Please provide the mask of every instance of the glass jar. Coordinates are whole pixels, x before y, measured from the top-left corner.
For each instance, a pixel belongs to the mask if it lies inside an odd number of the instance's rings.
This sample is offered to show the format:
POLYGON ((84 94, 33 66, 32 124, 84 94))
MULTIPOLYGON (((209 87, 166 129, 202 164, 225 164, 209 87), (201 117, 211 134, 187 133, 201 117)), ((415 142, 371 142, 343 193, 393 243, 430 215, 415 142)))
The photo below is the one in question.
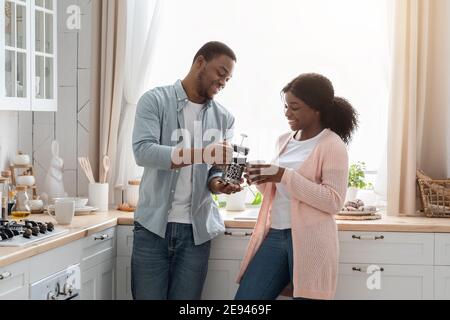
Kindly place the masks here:
POLYGON ((17 186, 16 189, 15 203, 14 204, 11 211, 11 214, 14 219, 24 219, 30 216, 31 214, 31 210, 29 204, 29 198, 27 192, 27 187, 25 186, 17 186))
POLYGON ((130 180, 127 187, 126 194, 126 201, 129 206, 134 208, 137 207, 139 196, 140 180, 130 180))

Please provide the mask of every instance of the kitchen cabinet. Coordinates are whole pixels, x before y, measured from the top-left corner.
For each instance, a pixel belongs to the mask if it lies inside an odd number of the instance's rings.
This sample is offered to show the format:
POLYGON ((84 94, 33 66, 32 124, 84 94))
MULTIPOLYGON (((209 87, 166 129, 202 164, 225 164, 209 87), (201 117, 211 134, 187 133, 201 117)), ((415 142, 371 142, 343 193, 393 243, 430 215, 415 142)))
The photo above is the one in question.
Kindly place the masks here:
POLYGON ((132 300, 131 285, 131 259, 133 244, 133 226, 118 226, 117 233, 117 251, 116 268, 117 272, 116 285, 116 300, 132 300))
POLYGON ((403 233, 383 232, 379 233, 363 232, 339 232, 340 260, 336 299, 410 299, 417 300, 434 298, 434 233, 403 233))
POLYGON ((57 0, 0 0, 0 110, 35 111, 57 111, 57 0))
POLYGON ((114 286, 115 280, 115 259, 110 259, 95 266, 91 268, 86 270, 82 270, 81 275, 81 300, 115 300, 115 290, 114 286))
POLYGON ((406 300, 428 300, 434 298, 433 287, 433 266, 401 265, 389 265, 381 264, 371 268, 372 265, 358 264, 339 264, 338 286, 336 296, 336 300, 393 300, 397 299, 406 300))
POLYGON ((233 300, 239 286, 236 282, 240 267, 250 239, 252 230, 230 229, 226 233, 212 240, 210 257, 207 276, 202 294, 202 300, 233 300))
POLYGON ((224 260, 214 259, 209 261, 208 268, 208 272, 204 287, 202 294, 202 300, 233 300, 238 288, 236 281, 240 267, 241 260, 224 260))
POLYGON ((435 257, 434 280, 434 285, 435 299, 440 300, 450 300, 450 234, 441 234, 437 233, 435 236, 435 257))
POLYGON ((25 300, 29 299, 29 260, 25 260, 15 264, 5 267, 0 268, 0 300, 25 300))
POLYGON ((132 300, 131 283, 131 255, 129 256, 118 256, 116 262, 117 277, 116 280, 116 300, 132 300))
POLYGON ((116 251, 116 228, 114 227, 101 232, 86 237, 81 240, 82 251, 80 269, 81 267, 81 299, 86 300, 111 300, 115 299, 115 289, 116 251))

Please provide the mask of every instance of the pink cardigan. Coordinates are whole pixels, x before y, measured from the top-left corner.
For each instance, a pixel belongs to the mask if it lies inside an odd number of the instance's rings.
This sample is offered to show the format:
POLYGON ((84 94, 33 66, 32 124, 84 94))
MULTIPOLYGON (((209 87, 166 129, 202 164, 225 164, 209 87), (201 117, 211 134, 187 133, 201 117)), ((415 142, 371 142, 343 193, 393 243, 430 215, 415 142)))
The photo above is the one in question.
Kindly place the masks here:
MULTIPOLYGON (((346 145, 338 135, 327 129, 316 147, 298 171, 287 169, 281 181, 287 188, 292 198, 291 205, 292 236, 293 242, 293 279, 294 297, 300 297, 312 299, 333 299, 336 291, 339 252, 337 226, 334 217, 340 210, 344 204, 348 180, 348 157, 346 145)), ((264 195, 264 200, 238 276, 237 282, 239 283, 245 271, 267 235, 271 225, 270 213, 276 190, 275 184, 269 183, 259 188, 264 195)), ((279 137, 279 154, 281 154, 294 134, 290 133, 279 137)))

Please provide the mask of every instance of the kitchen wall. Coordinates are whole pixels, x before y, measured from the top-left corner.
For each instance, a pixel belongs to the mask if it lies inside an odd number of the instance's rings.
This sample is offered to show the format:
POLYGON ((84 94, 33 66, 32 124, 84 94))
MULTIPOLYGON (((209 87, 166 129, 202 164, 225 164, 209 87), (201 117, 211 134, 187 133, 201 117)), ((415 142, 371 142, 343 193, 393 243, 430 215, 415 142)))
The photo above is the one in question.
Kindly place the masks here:
POLYGON ((0 169, 3 170, 8 166, 10 156, 17 150, 18 142, 18 112, 6 111, 0 111, 0 169))
POLYGON ((87 180, 78 165, 77 160, 78 156, 89 155, 89 141, 95 139, 90 133, 90 117, 91 107, 89 102, 90 96, 91 2, 95 0, 58 0, 58 98, 58 112, 0 112, 0 169, 5 169, 14 153, 19 150, 32 155, 36 173, 38 192, 40 193, 52 157, 51 150, 51 142, 55 139, 60 143, 60 156, 64 161, 64 183, 66 191, 71 195, 87 195, 87 180), (66 22, 69 17, 66 9, 71 5, 78 5, 81 10, 81 30, 71 30, 67 28, 66 22))

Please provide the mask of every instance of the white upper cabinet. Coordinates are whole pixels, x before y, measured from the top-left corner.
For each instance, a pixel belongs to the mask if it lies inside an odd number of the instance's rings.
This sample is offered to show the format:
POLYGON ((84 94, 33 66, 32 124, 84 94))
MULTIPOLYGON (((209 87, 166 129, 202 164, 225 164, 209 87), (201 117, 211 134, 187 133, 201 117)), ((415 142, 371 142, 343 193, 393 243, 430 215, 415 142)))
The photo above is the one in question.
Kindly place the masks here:
POLYGON ((2 30, 0 34, 0 110, 37 111, 57 111, 57 105, 57 31, 56 0, 0 0, 0 26, 2 30))

